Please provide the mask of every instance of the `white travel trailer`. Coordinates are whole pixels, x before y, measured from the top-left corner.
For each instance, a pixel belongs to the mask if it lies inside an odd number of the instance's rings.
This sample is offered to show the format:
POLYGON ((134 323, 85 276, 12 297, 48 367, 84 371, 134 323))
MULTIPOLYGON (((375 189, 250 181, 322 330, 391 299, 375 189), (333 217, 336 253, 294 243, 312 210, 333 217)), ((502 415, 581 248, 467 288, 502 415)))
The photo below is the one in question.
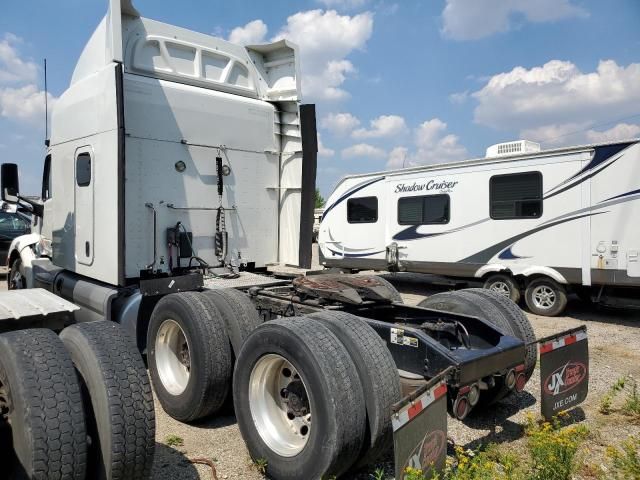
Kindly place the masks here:
POLYGON ((537 314, 557 315, 564 309, 568 289, 607 303, 620 302, 620 297, 638 297, 631 289, 640 287, 640 198, 640 142, 636 140, 542 151, 536 143, 521 141, 496 145, 487 149, 487 158, 362 175, 350 175, 341 180, 327 201, 319 235, 321 262, 329 267, 417 272, 483 280, 486 287, 503 292, 517 302, 523 290, 528 307, 537 314))

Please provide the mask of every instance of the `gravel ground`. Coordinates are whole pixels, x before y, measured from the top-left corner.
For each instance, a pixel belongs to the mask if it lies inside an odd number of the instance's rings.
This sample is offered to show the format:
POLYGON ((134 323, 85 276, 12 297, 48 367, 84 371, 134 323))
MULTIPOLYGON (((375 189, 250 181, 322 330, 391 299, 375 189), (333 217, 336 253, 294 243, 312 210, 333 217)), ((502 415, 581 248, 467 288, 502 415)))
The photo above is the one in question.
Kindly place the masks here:
MULTIPOLYGON (((587 401, 573 412, 573 418, 588 425, 594 434, 588 443, 585 461, 595 464, 601 463, 605 447, 625 439, 629 434, 640 435, 640 425, 618 414, 604 416, 598 412, 599 401, 618 377, 630 374, 640 379, 640 313, 636 311, 603 310, 571 298, 565 316, 552 319, 528 314, 538 338, 585 323, 588 327, 590 351, 590 392, 587 401)), ((189 459, 204 458, 214 460, 219 479, 255 480, 263 478, 252 465, 232 413, 190 425, 182 424, 167 416, 156 401, 157 426, 156 455, 152 479, 158 480, 212 479, 210 467, 192 464, 189 459), (170 436, 176 436, 184 440, 181 446, 169 446, 166 439, 170 436)), ((449 419, 449 436, 459 445, 470 449, 489 442, 508 443, 516 449, 522 444, 523 426, 527 413, 539 414, 539 373, 535 372, 522 394, 504 401, 482 415, 474 415, 463 422, 449 419)), ((388 277, 400 289, 406 304, 416 304, 425 297, 452 287, 437 284, 437 279, 418 275, 403 274, 388 277)), ((0 271, 0 290, 6 289, 6 272, 0 271)), ((352 478, 369 479, 369 475, 363 474, 352 478)))
MULTIPOLYGON (((549 318, 529 315, 538 338, 585 323, 588 327, 590 347, 590 393, 586 402, 573 412, 574 420, 585 422, 596 435, 589 445, 591 463, 600 463, 605 447, 632 434, 640 434, 640 426, 628 422, 626 418, 619 415, 604 416, 598 412, 600 399, 616 379, 629 373, 640 379, 640 315, 637 311, 603 310, 571 298, 565 317, 549 318)), ((158 429, 157 440, 157 454, 153 478, 158 480, 211 478, 205 467, 192 467, 186 458, 203 457, 215 459, 219 479, 258 479, 263 478, 252 466, 233 416, 225 416, 195 425, 185 425, 171 419, 157 406, 158 429), (176 435, 184 439, 184 446, 171 448, 163 444, 168 435, 176 435)), ((499 443, 512 442, 515 449, 520 445, 527 413, 539 414, 539 374, 536 370, 524 393, 504 401, 485 414, 473 416, 464 422, 449 419, 449 436, 459 445, 470 449, 490 442, 499 443)), ((424 276, 402 275, 391 279, 399 288, 406 303, 414 305, 427 296, 449 287, 426 285, 424 276)), ((372 478, 365 474, 355 478, 372 478)))

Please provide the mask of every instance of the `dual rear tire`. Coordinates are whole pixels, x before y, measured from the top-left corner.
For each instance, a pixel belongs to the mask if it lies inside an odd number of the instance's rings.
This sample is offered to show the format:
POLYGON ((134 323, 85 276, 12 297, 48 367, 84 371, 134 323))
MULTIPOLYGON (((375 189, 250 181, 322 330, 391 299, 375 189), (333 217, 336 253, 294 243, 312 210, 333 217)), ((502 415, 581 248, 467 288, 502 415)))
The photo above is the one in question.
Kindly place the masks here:
POLYGON ((374 461, 391 448, 391 406, 400 399, 400 387, 396 367, 384 342, 363 320, 349 314, 324 312, 306 317, 271 321, 256 329, 246 341, 239 356, 233 380, 235 410, 239 426, 252 458, 265 460, 268 475, 281 480, 338 476, 355 466, 361 467, 374 461))
POLYGON ((151 388, 142 359, 131 339, 115 323, 102 321, 74 325, 63 330, 59 337, 51 330, 35 329, 0 334, 0 462, 4 479, 56 478, 62 480, 83 480, 87 478, 103 480, 142 480, 150 477, 155 447, 155 421, 151 388))

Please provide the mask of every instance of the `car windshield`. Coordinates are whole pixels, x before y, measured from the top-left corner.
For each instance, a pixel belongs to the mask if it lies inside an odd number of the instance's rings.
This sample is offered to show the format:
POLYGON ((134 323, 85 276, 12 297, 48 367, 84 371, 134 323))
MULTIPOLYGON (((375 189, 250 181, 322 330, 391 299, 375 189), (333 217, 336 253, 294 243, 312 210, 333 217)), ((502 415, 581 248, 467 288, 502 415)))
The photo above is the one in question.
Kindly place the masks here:
POLYGON ((19 215, 14 213, 4 212, 0 212, 0 236, 16 236, 16 234, 21 234, 28 230, 30 227, 29 223, 24 218, 19 215))

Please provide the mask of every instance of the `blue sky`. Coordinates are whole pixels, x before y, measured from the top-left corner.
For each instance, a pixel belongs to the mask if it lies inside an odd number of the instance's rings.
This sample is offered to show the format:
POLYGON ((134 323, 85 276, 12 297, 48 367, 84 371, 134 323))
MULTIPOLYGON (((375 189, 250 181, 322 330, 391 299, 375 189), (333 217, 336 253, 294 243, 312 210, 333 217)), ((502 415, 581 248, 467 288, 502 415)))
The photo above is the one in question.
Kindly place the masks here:
MULTIPOLYGON (((546 147, 606 141, 640 136, 640 2, 634 0, 589 1, 585 0, 342 0, 271 1, 133 0, 141 15, 240 42, 255 43, 287 36, 301 46, 304 101, 316 103, 322 151, 319 160, 318 185, 326 196, 342 175, 426 163, 437 163, 481 156, 489 144, 521 138, 539 141, 546 147)), ((107 1, 63 0, 52 2, 29 0, 4 5, 0 19, 0 160, 20 163, 23 193, 39 192, 43 151, 44 127, 41 59, 48 58, 51 102, 66 89, 79 53, 107 9, 107 1)))

